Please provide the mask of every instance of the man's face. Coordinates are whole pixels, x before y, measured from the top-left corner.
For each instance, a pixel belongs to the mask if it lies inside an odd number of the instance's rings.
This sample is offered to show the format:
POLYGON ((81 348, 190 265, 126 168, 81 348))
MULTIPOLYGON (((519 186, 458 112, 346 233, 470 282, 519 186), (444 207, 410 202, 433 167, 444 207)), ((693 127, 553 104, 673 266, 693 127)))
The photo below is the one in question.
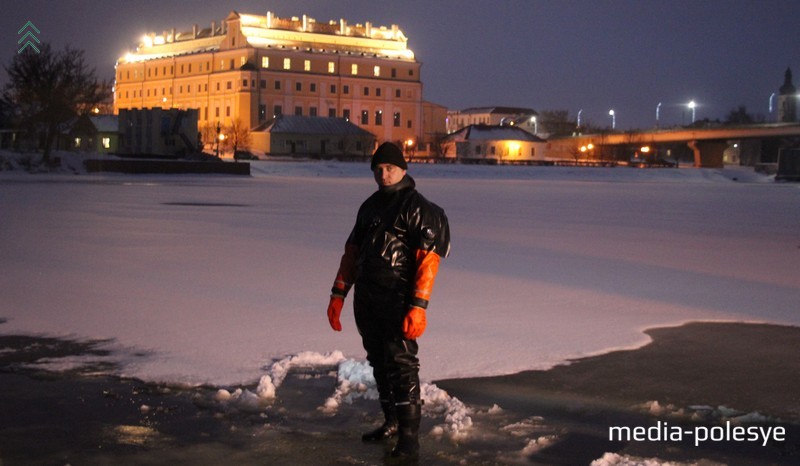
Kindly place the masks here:
POLYGON ((393 164, 383 163, 385 164, 378 164, 374 171, 374 176, 376 181, 379 186, 384 187, 392 186, 402 180, 407 171, 393 164))

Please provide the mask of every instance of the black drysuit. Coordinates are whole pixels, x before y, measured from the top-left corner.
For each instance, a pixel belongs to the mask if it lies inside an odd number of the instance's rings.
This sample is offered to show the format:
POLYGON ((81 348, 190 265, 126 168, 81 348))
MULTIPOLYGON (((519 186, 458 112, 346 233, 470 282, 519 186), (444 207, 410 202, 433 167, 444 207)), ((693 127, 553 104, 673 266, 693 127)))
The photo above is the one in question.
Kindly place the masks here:
MULTIPOLYGON (((399 404, 418 403, 420 399, 418 348, 416 340, 406 339, 403 334, 403 321, 411 305, 426 309, 428 294, 420 293, 418 259, 433 253, 445 258, 449 252, 449 227, 447 217, 442 209, 429 201, 416 191, 414 180, 407 174, 400 182, 392 186, 380 189, 366 200, 359 209, 355 225, 346 243, 359 249, 355 260, 354 281, 355 288, 354 307, 355 319, 369 362, 372 367, 381 399, 399 404)), ((432 288, 433 277, 429 277, 432 288)))

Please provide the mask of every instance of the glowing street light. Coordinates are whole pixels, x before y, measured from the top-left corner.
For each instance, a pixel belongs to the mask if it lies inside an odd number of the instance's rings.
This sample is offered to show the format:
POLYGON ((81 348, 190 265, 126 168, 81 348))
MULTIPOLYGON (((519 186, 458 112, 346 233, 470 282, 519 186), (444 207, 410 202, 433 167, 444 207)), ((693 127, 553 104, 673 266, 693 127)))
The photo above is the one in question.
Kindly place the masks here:
POLYGON ((769 98, 769 114, 771 115, 773 111, 773 101, 775 94, 776 93, 772 92, 769 98))
POLYGON ((615 112, 612 108, 608 113, 612 118, 612 129, 615 129, 615 112))
POLYGON ((580 128, 581 124, 581 116, 583 109, 579 109, 578 113, 577 114, 577 127, 580 128))
POLYGON ((538 125, 536 116, 532 116, 531 119, 531 121, 534 125, 534 134, 535 136, 538 132, 538 125))
POLYGON ((688 103, 688 107, 691 109, 692 113, 692 118, 691 122, 694 123, 695 121, 695 114, 696 104, 694 100, 693 100, 688 103))
POLYGON ((663 103, 659 102, 656 107, 656 127, 660 126, 659 125, 660 115, 660 108, 662 104, 663 103))

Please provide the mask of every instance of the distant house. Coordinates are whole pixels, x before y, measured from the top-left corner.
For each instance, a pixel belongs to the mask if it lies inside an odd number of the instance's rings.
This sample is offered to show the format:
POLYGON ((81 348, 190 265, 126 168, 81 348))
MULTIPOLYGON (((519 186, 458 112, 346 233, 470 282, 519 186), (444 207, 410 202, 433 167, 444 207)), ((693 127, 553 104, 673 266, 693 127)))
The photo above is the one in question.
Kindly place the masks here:
POLYGON ((503 125, 522 117, 527 117, 537 115, 533 109, 527 108, 495 106, 496 107, 473 107, 458 111, 448 111, 446 127, 448 133, 453 133, 467 126, 480 124, 487 125, 503 125))
POLYGON ((119 128, 118 117, 114 115, 81 115, 71 124, 67 133, 69 142, 68 149, 75 150, 102 153, 116 153, 118 149, 119 137, 119 128))
POLYGON ((480 125, 470 125, 458 131, 447 136, 442 142, 443 154, 444 158, 454 158, 462 162, 502 163, 525 162, 545 159, 546 141, 516 126, 480 125))
POLYGON ((157 107, 145 109, 119 109, 119 133, 120 137, 118 154, 123 155, 177 158, 189 156, 199 151, 198 136, 198 109, 164 109, 157 107))
POLYGON ((339 156, 369 156, 374 148, 376 138, 373 134, 342 118, 330 117, 314 117, 294 115, 279 115, 274 121, 261 128, 256 128, 250 135, 257 147, 267 147, 267 155, 292 156, 330 157, 339 156))

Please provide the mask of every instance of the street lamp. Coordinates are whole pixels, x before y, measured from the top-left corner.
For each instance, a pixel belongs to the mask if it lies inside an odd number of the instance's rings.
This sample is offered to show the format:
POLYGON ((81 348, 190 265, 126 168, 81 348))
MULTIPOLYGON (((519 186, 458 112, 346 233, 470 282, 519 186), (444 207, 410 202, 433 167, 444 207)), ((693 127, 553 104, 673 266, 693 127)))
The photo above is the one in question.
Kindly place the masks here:
POLYGON ((695 114, 696 104, 694 100, 693 100, 688 103, 688 107, 692 110, 692 118, 691 122, 694 123, 695 121, 695 114))
POLYGON ((612 118, 612 129, 615 129, 615 112, 612 108, 608 113, 612 118))
POLYGON ((663 103, 659 102, 656 107, 656 127, 659 127, 660 113, 660 108, 662 104, 663 103))
POLYGON ((771 115, 773 111, 773 101, 775 94, 776 93, 772 92, 769 98, 769 114, 771 115))
POLYGON ((580 128, 581 124, 581 115, 583 110, 581 109, 580 108, 577 114, 577 127, 580 128))
POLYGON ((531 119, 531 121, 534 125, 534 134, 535 136, 538 132, 538 125, 536 116, 532 116, 531 119))

